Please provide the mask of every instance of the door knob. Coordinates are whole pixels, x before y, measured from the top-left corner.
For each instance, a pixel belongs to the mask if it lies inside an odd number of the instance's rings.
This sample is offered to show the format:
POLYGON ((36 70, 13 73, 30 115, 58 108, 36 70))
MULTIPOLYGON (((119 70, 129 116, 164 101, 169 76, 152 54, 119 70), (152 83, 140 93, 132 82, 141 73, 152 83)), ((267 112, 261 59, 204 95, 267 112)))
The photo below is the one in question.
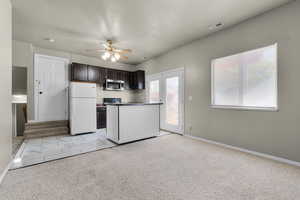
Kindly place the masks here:
POLYGON ((39 94, 42 94, 44 92, 40 91, 39 94))

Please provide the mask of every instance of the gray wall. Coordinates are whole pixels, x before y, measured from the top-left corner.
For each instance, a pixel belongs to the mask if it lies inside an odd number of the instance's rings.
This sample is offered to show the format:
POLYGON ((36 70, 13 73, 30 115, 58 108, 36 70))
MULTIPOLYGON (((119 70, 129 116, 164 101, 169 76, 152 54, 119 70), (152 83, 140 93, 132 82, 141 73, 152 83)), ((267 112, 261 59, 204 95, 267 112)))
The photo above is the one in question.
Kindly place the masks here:
POLYGON ((300 1, 296 1, 289 4, 271 11, 263 15, 251 19, 235 26, 219 32, 171 51, 165 54, 141 64, 138 67, 146 69, 148 75, 173 68, 184 67, 186 71, 185 78, 185 132, 192 135, 248 149, 281 157, 300 162, 300 92, 299 88, 300 80, 300 1), (249 111, 242 111, 215 109, 209 107, 211 99, 210 84, 210 63, 212 59, 230 55, 240 52, 265 46, 278 42, 279 54, 279 112, 249 111), (193 97, 193 101, 188 101, 189 96, 193 97))
POLYGON ((0 3, 0 179, 3 172, 9 163, 11 158, 12 134, 11 124, 12 120, 11 116, 12 110, 11 100, 12 72, 12 41, 11 34, 12 36, 11 8, 11 0, 1 0, 0 3))
POLYGON ((12 69, 12 94, 27 94, 27 68, 25 67, 17 67, 13 66, 12 69))

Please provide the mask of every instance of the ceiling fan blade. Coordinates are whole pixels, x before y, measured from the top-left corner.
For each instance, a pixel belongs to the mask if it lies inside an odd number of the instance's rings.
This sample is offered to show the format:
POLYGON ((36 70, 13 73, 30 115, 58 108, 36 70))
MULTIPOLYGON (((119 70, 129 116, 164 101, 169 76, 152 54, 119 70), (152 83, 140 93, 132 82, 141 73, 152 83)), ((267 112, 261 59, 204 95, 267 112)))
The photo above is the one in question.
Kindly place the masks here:
POLYGON ((132 50, 133 49, 124 49, 121 51, 130 52, 131 54, 132 50))
POLYGON ((85 51, 90 52, 105 52, 107 50, 103 49, 88 49, 85 51))
POLYGON ((106 43, 102 43, 104 44, 100 44, 105 48, 109 48, 109 45, 106 43))
POLYGON ((133 51, 130 49, 115 49, 116 52, 121 53, 130 53, 133 51))
POLYGON ((120 58, 123 59, 128 59, 128 57, 123 55, 121 55, 120 58))

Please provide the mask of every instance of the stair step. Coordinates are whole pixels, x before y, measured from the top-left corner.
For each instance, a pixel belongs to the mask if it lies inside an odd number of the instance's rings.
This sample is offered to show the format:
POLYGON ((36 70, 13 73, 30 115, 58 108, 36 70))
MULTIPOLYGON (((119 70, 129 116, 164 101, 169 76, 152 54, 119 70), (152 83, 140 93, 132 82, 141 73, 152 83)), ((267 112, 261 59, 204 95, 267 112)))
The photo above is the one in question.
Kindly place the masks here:
POLYGON ((61 120, 59 121, 55 121, 39 122, 30 122, 25 124, 26 129, 27 128, 35 127, 48 126, 46 127, 53 126, 68 126, 68 120, 61 120))
POLYGON ((25 129, 24 134, 26 138, 33 138, 51 136, 61 135, 65 135, 69 134, 68 122, 67 120, 63 120, 62 121, 58 121, 38 122, 32 122, 25 124, 25 129))
POLYGON ((27 140, 29 138, 39 138, 44 137, 55 136, 64 135, 68 135, 69 133, 70 132, 61 131, 63 132, 48 133, 39 134, 37 135, 34 134, 30 135, 32 134, 26 135, 27 140))
POLYGON ((28 134, 37 134, 45 132, 57 132, 62 131, 66 131, 70 130, 66 127, 52 127, 48 128, 41 128, 31 129, 25 130, 25 132, 23 133, 28 134))
POLYGON ((51 128, 58 127, 56 128, 61 127, 68 127, 68 125, 62 125, 60 124, 56 125, 51 124, 47 125, 39 125, 29 126, 25 126, 25 131, 27 130, 40 129, 51 128))

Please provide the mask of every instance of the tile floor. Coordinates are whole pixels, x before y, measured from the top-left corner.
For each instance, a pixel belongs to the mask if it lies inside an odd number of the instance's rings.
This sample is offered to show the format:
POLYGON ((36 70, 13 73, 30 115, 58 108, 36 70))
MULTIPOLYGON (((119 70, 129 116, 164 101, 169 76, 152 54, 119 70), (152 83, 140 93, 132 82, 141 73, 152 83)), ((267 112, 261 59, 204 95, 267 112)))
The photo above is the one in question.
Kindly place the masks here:
MULTIPOLYGON (((33 165, 49 161, 63 158, 85 153, 116 146, 116 144, 106 139, 105 134, 106 129, 100 129, 96 133, 92 133, 74 136, 69 135, 55 136, 49 136, 51 137, 25 139, 21 147, 17 153, 9 169, 15 169, 33 165)), ((172 134, 171 132, 161 131, 159 136, 162 136, 172 134)))
POLYGON ((158 136, 163 136, 173 134, 173 133, 167 131, 161 130, 160 131, 160 135, 158 136))
POLYGON ((36 164, 71 156, 89 152, 111 147, 116 146, 115 144, 106 139, 105 135, 105 131, 104 129, 94 133, 86 134, 74 136, 69 135, 55 136, 41 138, 31 139, 25 139, 23 146, 17 154, 11 165, 11 169, 15 169, 36 164))
POLYGON ((22 136, 15 136, 17 137, 13 137, 12 140, 12 156, 14 157, 18 151, 22 144, 24 140, 24 137, 22 136))

